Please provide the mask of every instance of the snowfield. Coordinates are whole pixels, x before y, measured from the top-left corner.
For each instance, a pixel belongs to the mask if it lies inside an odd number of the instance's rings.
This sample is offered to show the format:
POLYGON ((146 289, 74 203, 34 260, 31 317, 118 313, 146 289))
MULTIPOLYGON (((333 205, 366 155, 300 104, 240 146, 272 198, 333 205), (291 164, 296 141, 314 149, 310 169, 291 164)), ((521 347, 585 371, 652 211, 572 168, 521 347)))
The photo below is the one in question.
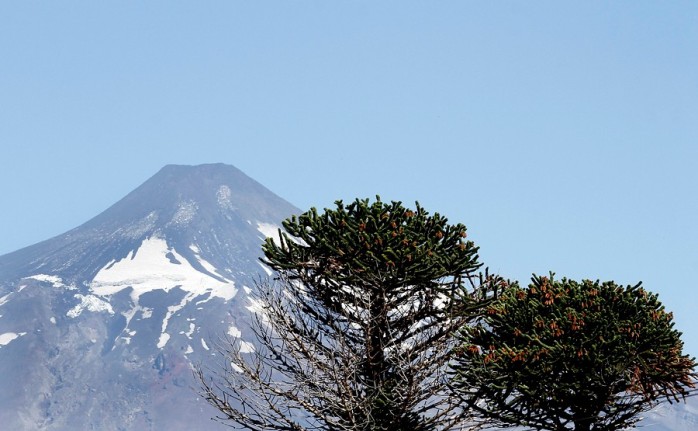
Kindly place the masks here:
MULTIPOLYGON (((94 278, 91 284, 92 291, 96 294, 102 296, 111 295, 129 287, 133 288, 132 299, 137 303, 138 297, 147 292, 160 289, 167 292, 173 288, 178 287, 197 296, 208 293, 226 300, 232 299, 238 293, 233 281, 221 278, 220 280, 197 270, 182 256, 168 246, 164 238, 152 237, 143 241, 140 247, 132 252, 125 258, 118 261, 113 261, 100 270, 94 278)), ((199 259, 199 264, 208 271, 212 272, 216 269, 203 259, 199 259)))
POLYGON ((14 340, 22 336, 26 335, 26 332, 19 333, 9 332, 7 333, 0 334, 0 348, 7 345, 14 340))

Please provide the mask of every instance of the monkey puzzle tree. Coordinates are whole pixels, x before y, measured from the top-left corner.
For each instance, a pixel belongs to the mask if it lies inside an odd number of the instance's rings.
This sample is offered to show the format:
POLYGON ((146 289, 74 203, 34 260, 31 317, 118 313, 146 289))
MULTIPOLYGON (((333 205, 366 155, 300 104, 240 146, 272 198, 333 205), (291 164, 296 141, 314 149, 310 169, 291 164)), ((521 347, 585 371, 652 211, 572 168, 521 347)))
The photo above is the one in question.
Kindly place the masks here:
POLYGON ((539 430, 612 431, 630 427, 639 420, 639 413, 646 410, 662 399, 677 401, 688 394, 694 383, 695 360, 683 354, 680 333, 674 327, 672 314, 665 311, 656 294, 649 293, 639 285, 622 287, 612 282, 555 280, 552 273, 549 278, 534 276, 528 289, 513 285, 496 301, 490 304, 480 322, 463 329, 463 343, 452 368, 453 388, 466 405, 476 410, 484 417, 502 424, 539 430))
POLYGON ((263 247, 265 264, 277 271, 277 281, 258 283, 262 311, 253 327, 260 347, 251 353, 243 353, 234 339, 224 345, 225 369, 210 380, 199 370, 204 395, 232 426, 254 430, 293 430, 408 431, 461 429, 469 411, 447 396, 447 365, 457 344, 456 332, 478 312, 494 285, 492 281, 475 282, 473 274, 480 266, 475 245, 466 239, 466 227, 461 224, 450 225, 440 214, 429 215, 418 203, 414 211, 397 202, 387 203, 359 200, 319 213, 314 209, 284 222, 278 243, 268 239, 263 247))

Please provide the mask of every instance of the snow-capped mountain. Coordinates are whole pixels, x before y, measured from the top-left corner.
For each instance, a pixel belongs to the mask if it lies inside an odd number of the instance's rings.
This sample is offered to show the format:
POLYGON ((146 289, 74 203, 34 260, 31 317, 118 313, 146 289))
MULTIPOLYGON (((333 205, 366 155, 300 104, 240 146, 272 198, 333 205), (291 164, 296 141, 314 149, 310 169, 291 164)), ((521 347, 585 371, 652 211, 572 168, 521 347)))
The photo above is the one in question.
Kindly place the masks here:
POLYGON ((244 339, 254 302, 248 297, 256 277, 265 272, 258 259, 263 238, 275 233, 281 220, 299 211, 235 168, 221 165, 167 166, 133 192, 90 221, 62 235, 0 257, 0 424, 0 428, 11 430, 160 430, 192 430, 225 429, 209 419, 216 413, 197 397, 191 373, 192 364, 205 362, 215 354, 211 341, 226 334, 244 339))
MULTIPOLYGON (((222 430, 226 427, 209 419, 217 413, 196 395, 192 365, 218 359, 212 342, 223 336, 240 338, 244 349, 255 349, 248 326, 257 306, 250 296, 256 277, 269 273, 259 262, 263 238, 275 235, 282 220, 300 211, 230 165, 219 164, 195 166, 168 166, 107 210, 70 232, 0 257, 0 430, 135 430, 222 430)), ((647 414, 642 429, 654 431, 686 431, 698 429, 698 412, 693 401, 686 405, 663 405, 647 414)))

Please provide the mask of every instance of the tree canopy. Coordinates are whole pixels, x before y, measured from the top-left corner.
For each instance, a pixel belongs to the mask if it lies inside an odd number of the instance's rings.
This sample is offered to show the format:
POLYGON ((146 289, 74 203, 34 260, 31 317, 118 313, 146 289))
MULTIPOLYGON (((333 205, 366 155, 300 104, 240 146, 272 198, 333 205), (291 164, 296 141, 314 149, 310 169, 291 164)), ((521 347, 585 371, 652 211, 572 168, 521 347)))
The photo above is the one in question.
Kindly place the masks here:
POLYGON ((676 401, 688 394, 694 383, 695 360, 682 353, 683 344, 673 322, 673 315, 665 311, 656 294, 649 293, 640 284, 622 287, 613 282, 558 280, 551 276, 534 276, 526 289, 514 284, 496 301, 489 305, 478 324, 462 329, 462 345, 452 368, 453 388, 466 405, 474 409, 486 420, 495 420, 504 425, 519 425, 538 430, 608 431, 624 429, 639 421, 639 414, 661 399, 676 401))
POLYGON ((315 209, 284 221, 279 241, 267 240, 263 247, 265 264, 276 271, 276 283, 262 282, 258 286, 262 312, 254 328, 260 347, 252 354, 243 354, 233 340, 223 352, 232 364, 217 383, 207 382, 201 372, 205 396, 232 425, 255 430, 298 430, 407 431, 460 429, 468 418, 468 411, 459 402, 448 397, 446 368, 458 343, 457 330, 475 317, 496 284, 489 279, 477 281, 473 274, 480 268, 476 246, 466 238, 466 226, 450 223, 438 213, 431 215, 418 204, 415 209, 406 208, 399 202, 384 203, 378 198, 373 202, 358 199, 347 205, 338 200, 335 208, 319 212, 315 209))

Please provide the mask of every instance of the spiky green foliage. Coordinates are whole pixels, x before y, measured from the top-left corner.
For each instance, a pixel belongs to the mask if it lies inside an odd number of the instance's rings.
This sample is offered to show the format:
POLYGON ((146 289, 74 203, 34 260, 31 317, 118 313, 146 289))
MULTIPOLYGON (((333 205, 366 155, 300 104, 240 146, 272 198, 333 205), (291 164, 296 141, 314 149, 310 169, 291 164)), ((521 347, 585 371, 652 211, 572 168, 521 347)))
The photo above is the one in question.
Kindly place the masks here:
POLYGON ((253 355, 243 356, 235 347, 226 352, 235 366, 218 394, 210 384, 205 392, 207 399, 219 409, 229 421, 246 429, 273 430, 419 431, 461 429, 468 415, 467 410, 447 397, 446 366, 457 343, 456 330, 474 317, 490 287, 488 283, 470 280, 479 266, 476 246, 466 239, 466 226, 450 223, 439 214, 431 215, 417 204, 415 209, 406 208, 399 202, 385 203, 378 198, 374 201, 357 200, 347 205, 338 200, 336 207, 319 212, 314 209, 285 221, 278 242, 268 239, 263 247, 265 264, 276 271, 277 285, 262 283, 260 299, 264 310, 264 322, 257 323, 255 331, 261 346, 253 355))
POLYGON ((695 361, 682 353, 683 344, 672 320, 672 314, 667 312, 656 295, 648 292, 639 285, 622 287, 612 282, 555 280, 552 273, 549 278, 534 276, 526 289, 514 284, 495 302, 490 305, 480 323, 464 329, 463 345, 453 368, 453 386, 465 403, 477 410, 486 418, 495 419, 507 425, 519 425, 540 430, 612 431, 628 428, 639 419, 638 414, 662 398, 674 401, 687 395, 693 386, 695 361))
POLYGON ((315 288, 326 303, 334 308, 345 302, 342 287, 358 285, 386 292, 389 296, 400 297, 409 292, 419 296, 428 293, 434 293, 448 279, 447 287, 461 287, 451 281, 472 272, 480 266, 477 262, 477 249, 472 242, 466 240, 466 228, 463 224, 449 225, 446 218, 438 214, 430 215, 417 203, 416 210, 406 209, 400 202, 384 203, 378 199, 372 203, 368 200, 357 200, 346 206, 340 201, 336 201, 337 209, 327 209, 321 214, 314 208, 298 217, 284 221, 280 245, 268 238, 263 248, 268 265, 294 279, 299 279, 315 288))

